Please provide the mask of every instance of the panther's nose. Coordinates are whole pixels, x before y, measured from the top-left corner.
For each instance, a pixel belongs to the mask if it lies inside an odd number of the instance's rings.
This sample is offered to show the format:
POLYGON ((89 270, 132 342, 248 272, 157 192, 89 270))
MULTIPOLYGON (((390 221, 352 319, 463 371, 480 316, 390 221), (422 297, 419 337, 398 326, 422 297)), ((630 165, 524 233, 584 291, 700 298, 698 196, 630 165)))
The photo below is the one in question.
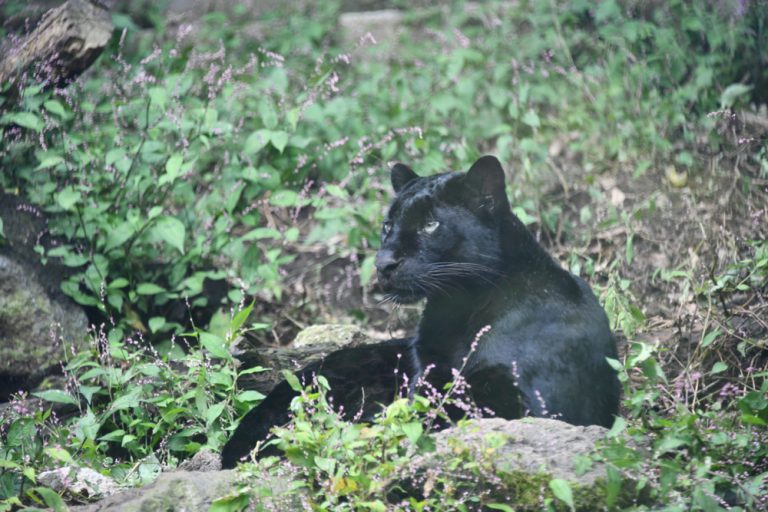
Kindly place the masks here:
POLYGON ((400 266, 403 261, 403 258, 396 258, 394 252, 390 250, 383 249, 377 253, 375 263, 376 269, 380 276, 384 277, 388 277, 400 266))

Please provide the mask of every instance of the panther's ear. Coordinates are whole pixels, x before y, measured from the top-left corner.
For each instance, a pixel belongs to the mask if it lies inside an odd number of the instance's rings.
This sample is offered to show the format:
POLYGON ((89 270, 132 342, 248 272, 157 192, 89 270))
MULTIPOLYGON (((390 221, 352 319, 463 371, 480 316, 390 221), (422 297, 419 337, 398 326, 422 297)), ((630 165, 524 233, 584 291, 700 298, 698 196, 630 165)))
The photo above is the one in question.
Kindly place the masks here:
POLYGON ((397 163, 392 167, 390 172, 391 176, 391 183, 395 193, 398 193, 406 184, 419 177, 412 169, 405 165, 400 163, 397 163))
POLYGON ((471 166, 464 179, 464 184, 472 190, 483 196, 490 196, 505 195, 505 181, 504 172, 500 163, 495 156, 487 155, 480 158, 471 166))
POLYGON ((465 192, 464 201, 478 209, 496 213, 509 211, 510 209, 505 189, 505 177, 501 164, 495 156, 486 155, 478 159, 471 167, 462 180, 465 192))

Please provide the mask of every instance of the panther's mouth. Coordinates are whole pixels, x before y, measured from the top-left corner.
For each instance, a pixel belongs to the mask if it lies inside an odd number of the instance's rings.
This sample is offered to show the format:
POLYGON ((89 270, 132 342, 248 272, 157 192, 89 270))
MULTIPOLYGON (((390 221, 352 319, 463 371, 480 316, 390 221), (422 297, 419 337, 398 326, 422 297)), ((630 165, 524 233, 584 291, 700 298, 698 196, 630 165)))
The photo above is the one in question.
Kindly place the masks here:
POLYGON ((399 304, 410 304, 418 302, 426 297, 426 295, 422 293, 417 293, 410 291, 396 291, 392 292, 387 292, 387 294, 392 301, 399 304))
POLYGON ((406 287, 395 282, 390 278, 383 278, 379 275, 379 283, 380 287, 385 294, 385 300, 400 304, 410 304, 426 298, 426 292, 416 285, 416 280, 412 280, 406 287))

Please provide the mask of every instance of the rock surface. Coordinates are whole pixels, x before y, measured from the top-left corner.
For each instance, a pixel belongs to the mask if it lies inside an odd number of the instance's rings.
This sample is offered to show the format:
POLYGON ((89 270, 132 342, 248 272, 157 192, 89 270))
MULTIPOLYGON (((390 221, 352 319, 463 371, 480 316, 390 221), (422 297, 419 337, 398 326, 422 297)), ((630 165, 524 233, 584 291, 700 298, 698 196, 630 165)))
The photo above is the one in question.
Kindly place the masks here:
POLYGON ((54 470, 41 472, 37 478, 39 484, 50 488, 69 497, 106 497, 114 494, 119 491, 119 487, 114 480, 88 468, 61 467, 54 470))
POLYGON ((382 9, 384 10, 361 12, 348 12, 341 15, 339 19, 339 24, 343 47, 351 50, 360 46, 378 45, 387 56, 395 53, 397 49, 397 44, 403 21, 403 12, 393 9, 382 9))
POLYGON ((377 342, 369 337, 357 326, 345 324, 321 324, 306 328, 298 334, 290 346, 270 348, 247 346, 247 340, 243 339, 238 340, 235 356, 241 363, 244 368, 263 367, 266 371, 245 375, 238 383, 242 388, 255 390, 266 394, 279 382, 283 380, 282 370, 295 371, 321 359, 330 353, 341 348, 377 342))
POLYGON ((38 209, 14 196, 0 192, 0 218, 3 222, 4 239, 0 239, 0 402, 6 401, 13 392, 30 389, 59 367, 59 361, 64 359, 64 351, 73 348, 78 349, 84 346, 87 333, 87 319, 83 310, 60 291, 60 282, 72 270, 58 265, 50 258, 44 266, 34 248, 39 244, 47 249, 55 245, 48 233, 46 216, 38 209))
POLYGON ((527 473, 546 472, 554 478, 559 478, 584 485, 593 485, 598 478, 605 476, 605 466, 595 462, 584 474, 577 474, 575 463, 579 456, 587 457, 595 451, 595 447, 605 436, 607 430, 599 426, 575 426, 558 420, 542 418, 527 418, 519 420, 506 420, 498 418, 488 418, 472 422, 465 426, 452 428, 437 433, 438 452, 442 450, 453 452, 457 448, 466 448, 478 452, 488 449, 488 437, 497 436, 504 439, 503 445, 493 448, 492 461, 495 469, 505 471, 523 471, 527 473))
POLYGON ((61 5, 46 12, 34 30, 0 58, 0 82, 11 81, 33 70, 38 81, 49 87, 54 85, 61 87, 79 75, 92 64, 112 38, 113 26, 109 12, 96 2, 85 0, 68 0, 61 5))
MULTIPOLYGON (((438 478, 449 479, 460 492, 490 498, 497 503, 504 503, 516 510, 545 510, 543 499, 551 494, 548 483, 553 479, 566 480, 573 491, 575 510, 604 510, 606 466, 597 460, 585 465, 608 430, 598 426, 581 427, 550 419, 530 418, 510 420, 490 418, 471 421, 459 427, 450 428, 435 435, 437 449, 431 453, 414 457, 411 464, 393 481, 387 483, 387 488, 407 491, 412 495, 428 495, 432 492, 443 492, 434 487, 438 478), (487 474, 478 478, 478 468, 487 474), (468 464, 455 464, 461 459, 468 464)), ((199 472, 179 471, 162 474, 156 482, 144 488, 125 491, 93 504, 72 509, 84 512, 109 511, 162 511, 207 510, 213 500, 227 496, 232 501, 244 506, 237 494, 239 473, 232 470, 199 472)), ((274 476, 264 471, 249 475, 244 482, 257 496, 252 504, 260 510, 303 510, 307 505, 306 494, 292 485, 290 465, 285 463, 278 466, 286 471, 284 476, 274 476)), ((619 497, 616 506, 624 506, 633 502, 633 497, 619 497)), ((201 458, 210 461, 213 455, 209 453, 201 458)))
POLYGON ((338 348, 355 346, 366 341, 367 337, 360 327, 349 324, 318 324, 306 328, 298 333, 292 343, 293 348, 299 348, 314 345, 329 344, 338 348))
MULTIPOLYGON (((439 432, 435 435, 437 448, 436 452, 416 457, 408 469, 408 473, 397 485, 416 494, 427 495, 441 476, 450 475, 450 479, 467 495, 484 496, 498 503, 503 503, 515 510, 547 510, 545 499, 553 499, 549 483, 554 479, 564 480, 572 491, 575 509, 587 511, 608 509, 606 485, 607 467, 595 455, 597 446, 605 439, 607 429, 597 426, 575 426, 557 420, 541 418, 525 418, 518 420, 488 418, 470 421, 466 424, 439 432), (456 464, 457 458, 469 463, 456 464)), ((612 507, 635 504, 638 498, 633 489, 623 487, 618 490, 612 507)))
MULTIPOLYGON (((96 503, 69 508, 73 511, 84 512, 187 512, 208 510, 214 500, 224 497, 236 491, 238 473, 232 470, 210 472, 176 471, 161 474, 155 482, 143 488, 126 490, 96 503)), ((290 490, 290 479, 265 474, 258 478, 259 485, 270 493, 258 503, 266 510, 304 510, 302 502, 303 496, 301 492, 290 490)))
POLYGON ((29 389, 58 367, 68 349, 82 347, 87 331, 87 320, 82 310, 64 297, 52 297, 45 289, 32 267, 0 254, 0 402, 5 400, 20 389, 29 389))

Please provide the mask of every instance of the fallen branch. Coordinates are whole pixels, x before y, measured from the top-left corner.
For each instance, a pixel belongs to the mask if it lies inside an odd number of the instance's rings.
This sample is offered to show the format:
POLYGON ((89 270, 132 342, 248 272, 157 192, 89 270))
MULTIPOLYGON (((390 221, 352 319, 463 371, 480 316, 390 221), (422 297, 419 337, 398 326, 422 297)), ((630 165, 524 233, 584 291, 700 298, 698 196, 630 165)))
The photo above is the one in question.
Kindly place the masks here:
POLYGON ((0 84, 11 82, 23 84, 29 77, 46 87, 62 87, 69 83, 89 67, 107 45, 112 35, 113 27, 109 11, 96 1, 80 0, 68 0, 63 4, 46 12, 34 30, 23 38, 0 59, 0 84))

